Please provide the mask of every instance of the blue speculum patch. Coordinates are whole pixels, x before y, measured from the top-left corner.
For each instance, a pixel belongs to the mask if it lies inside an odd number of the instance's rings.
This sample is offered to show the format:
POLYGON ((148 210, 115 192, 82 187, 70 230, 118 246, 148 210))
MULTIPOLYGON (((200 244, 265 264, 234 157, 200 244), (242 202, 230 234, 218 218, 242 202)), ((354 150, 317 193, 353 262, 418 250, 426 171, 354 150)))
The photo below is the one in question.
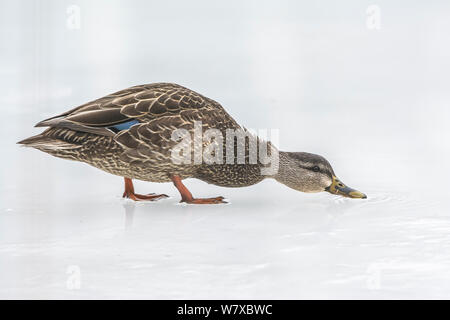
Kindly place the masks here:
POLYGON ((129 120, 129 121, 114 125, 115 126, 108 127, 112 130, 116 132, 129 129, 132 126, 139 123, 140 122, 134 119, 133 120, 129 120))

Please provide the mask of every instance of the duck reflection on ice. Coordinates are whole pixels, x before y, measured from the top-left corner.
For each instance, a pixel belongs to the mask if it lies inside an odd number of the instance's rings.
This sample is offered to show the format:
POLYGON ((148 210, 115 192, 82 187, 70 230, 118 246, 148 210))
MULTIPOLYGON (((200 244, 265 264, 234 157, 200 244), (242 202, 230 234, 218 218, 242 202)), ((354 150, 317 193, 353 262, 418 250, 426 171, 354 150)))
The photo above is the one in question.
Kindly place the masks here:
POLYGON ((134 203, 130 201, 124 201, 123 204, 123 206, 125 210, 125 229, 128 229, 132 227, 133 226, 133 222, 135 209, 135 203, 134 203))

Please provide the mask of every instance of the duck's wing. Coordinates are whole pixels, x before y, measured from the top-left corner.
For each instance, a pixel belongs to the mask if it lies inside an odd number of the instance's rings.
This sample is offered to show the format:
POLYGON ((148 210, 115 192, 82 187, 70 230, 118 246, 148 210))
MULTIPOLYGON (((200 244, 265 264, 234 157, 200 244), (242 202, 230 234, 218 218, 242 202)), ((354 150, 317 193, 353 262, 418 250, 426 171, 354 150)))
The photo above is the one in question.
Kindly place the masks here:
MULTIPOLYGON (((175 130, 183 129, 190 134, 193 140, 194 126, 201 126, 202 132, 207 129, 217 129, 223 133, 227 129, 237 129, 241 127, 225 110, 220 104, 189 89, 179 86, 170 85, 141 92, 135 95, 136 103, 125 105, 120 112, 130 118, 138 119, 140 123, 120 132, 114 137, 115 141, 124 147, 125 151, 122 155, 122 159, 135 165, 152 162, 156 163, 170 160, 171 150, 179 141, 173 138, 175 130)), ((206 147, 206 143, 202 143, 202 147, 206 147)), ((195 143, 193 147, 199 147, 195 143)))
POLYGON ((121 113, 121 109, 126 106, 128 102, 132 103, 134 101, 133 96, 145 90, 145 86, 136 86, 123 90, 119 91, 98 99, 89 102, 63 113, 41 121, 34 126, 37 127, 54 127, 71 129, 76 131, 87 132, 101 135, 114 136, 114 132, 108 129, 108 126, 125 122, 130 118, 121 113))
MULTIPOLYGON (((201 129, 203 133, 205 129, 216 129, 223 133, 226 129, 239 127, 232 118, 227 115, 225 117, 226 112, 211 106, 207 106, 197 110, 182 110, 177 114, 161 116, 144 123, 133 126, 127 130, 122 131, 114 137, 115 141, 124 147, 125 151, 122 155, 123 160, 135 165, 139 165, 147 162, 152 163, 157 163, 170 160, 172 149, 185 137, 184 134, 188 134, 191 141, 195 141, 195 129, 201 129), (174 134, 175 130, 179 130, 180 135, 174 134), (231 120, 227 120, 228 116, 231 120)), ((201 147, 204 148, 211 143, 219 143, 215 140, 207 142, 202 140, 200 145, 194 142, 193 148, 201 147)), ((196 151, 192 149, 193 155, 196 151)))
POLYGON ((171 139, 172 134, 175 129, 185 129, 192 132, 195 121, 201 121, 203 129, 210 128, 222 130, 230 128, 240 128, 233 118, 228 114, 220 104, 189 89, 175 84, 167 83, 157 83, 128 88, 87 103, 57 116, 39 122, 36 126, 41 127, 47 126, 52 127, 59 127, 113 137, 120 144, 126 149, 124 156, 130 161, 146 161, 150 156, 154 158, 156 153, 166 155, 169 150, 176 142, 171 139))
MULTIPOLYGON (((222 111, 222 117, 226 117, 233 126, 237 125, 232 118, 228 115, 220 104, 191 90, 176 84, 168 83, 157 83, 153 84, 141 85, 125 89, 87 103, 59 115, 44 120, 35 125, 38 127, 59 127, 68 128, 73 130, 111 136, 117 135, 117 130, 114 130, 114 126, 134 120, 141 123, 145 123, 161 117, 176 117, 183 114, 186 115, 207 109, 218 110, 222 111)), ((209 118, 207 111, 203 120, 209 122, 213 126, 215 121, 220 121, 224 118, 216 119, 209 118)))

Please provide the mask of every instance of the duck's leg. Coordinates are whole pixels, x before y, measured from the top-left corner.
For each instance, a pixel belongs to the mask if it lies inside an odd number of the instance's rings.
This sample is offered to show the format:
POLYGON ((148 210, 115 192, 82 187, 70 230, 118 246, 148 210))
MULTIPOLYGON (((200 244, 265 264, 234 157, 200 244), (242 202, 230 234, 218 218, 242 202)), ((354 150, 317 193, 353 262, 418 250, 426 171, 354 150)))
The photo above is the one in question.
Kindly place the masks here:
POLYGON ((172 175, 171 178, 175 186, 178 190, 180 193, 182 198, 180 202, 185 202, 191 204, 213 204, 228 203, 225 201, 223 201, 224 197, 218 196, 220 197, 208 198, 194 198, 191 193, 183 183, 180 177, 176 175, 172 175))
POLYGON ((135 201, 147 200, 151 201, 155 201, 163 198, 167 198, 168 196, 164 194, 151 194, 145 195, 137 194, 134 192, 134 188, 132 180, 129 178, 124 177, 125 185, 125 190, 123 194, 124 199, 125 198, 129 198, 135 201))

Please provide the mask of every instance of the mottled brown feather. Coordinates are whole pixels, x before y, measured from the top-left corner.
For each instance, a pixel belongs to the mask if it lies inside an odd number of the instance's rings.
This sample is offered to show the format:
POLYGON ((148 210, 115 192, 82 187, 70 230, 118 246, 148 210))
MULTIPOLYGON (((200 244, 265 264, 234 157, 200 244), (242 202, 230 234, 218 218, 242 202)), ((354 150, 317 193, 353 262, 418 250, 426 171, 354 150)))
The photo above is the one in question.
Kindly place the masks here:
POLYGON ((182 86, 169 83, 157 83, 136 86, 119 91, 87 103, 56 116, 40 122, 37 126, 51 126, 45 132, 30 141, 29 145, 58 157, 86 162, 98 168, 117 175, 149 181, 162 182, 170 181, 170 176, 176 174, 182 178, 195 177, 214 184, 233 187, 250 185, 262 180, 258 165, 176 165, 171 160, 171 150, 177 142, 171 139, 172 133, 175 129, 193 130, 195 121, 202 121, 203 129, 216 128, 225 134, 226 129, 242 129, 239 125, 225 110, 219 103, 182 86), (109 130, 108 126, 124 122, 134 118, 139 122, 127 130, 123 130, 118 133, 109 130), (53 139, 55 148, 46 147, 53 139), (37 144, 36 140, 41 140, 46 142, 37 144), (57 144, 65 146, 58 149, 57 144))

